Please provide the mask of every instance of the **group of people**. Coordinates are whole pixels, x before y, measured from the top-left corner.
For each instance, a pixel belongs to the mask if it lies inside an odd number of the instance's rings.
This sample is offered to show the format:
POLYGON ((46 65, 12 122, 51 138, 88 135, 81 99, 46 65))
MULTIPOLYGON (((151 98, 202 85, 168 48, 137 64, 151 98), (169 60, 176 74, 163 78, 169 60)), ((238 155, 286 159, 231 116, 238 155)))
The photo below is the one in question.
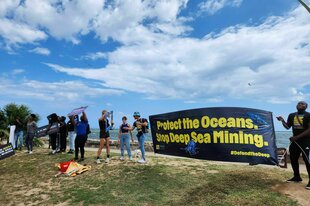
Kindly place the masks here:
MULTIPOLYGON (((87 140, 90 128, 85 110, 79 119, 77 115, 69 116, 69 120, 66 124, 65 117, 59 117, 54 113, 48 116, 49 121, 49 125, 46 131, 47 134, 55 124, 59 126, 58 132, 49 133, 49 137, 52 148, 51 154, 55 154, 58 152, 64 152, 66 149, 66 140, 69 135, 69 153, 75 153, 75 160, 79 161, 83 161, 85 157, 85 144, 87 140), (80 153, 80 159, 79 156, 79 151, 80 153)), ((127 121, 127 116, 122 117, 122 123, 119 128, 118 137, 118 142, 120 146, 121 155, 120 160, 124 161, 124 148, 126 144, 126 146, 128 157, 131 162, 133 160, 131 152, 130 143, 130 139, 134 142, 134 139, 131 131, 137 128, 137 135, 139 146, 141 153, 141 158, 137 161, 142 164, 146 162, 144 145, 145 139, 145 135, 148 131, 148 122, 146 118, 141 118, 139 112, 135 112, 133 116, 135 120, 132 127, 127 121)), ((102 150, 106 144, 106 157, 104 161, 105 163, 109 163, 110 159, 110 130, 114 127, 114 122, 108 119, 111 118, 111 114, 107 110, 103 110, 101 116, 98 120, 100 131, 99 135, 100 141, 99 147, 97 153, 97 157, 96 161, 99 165, 103 159, 101 159, 102 150)))
MULTIPOLYGON (((297 183, 302 181, 299 168, 299 157, 302 156, 305 163, 309 178, 310 178, 310 113, 306 112, 308 104, 301 100, 296 106, 297 112, 289 114, 286 122, 283 117, 279 116, 277 118, 283 125, 286 129, 292 128, 293 135, 290 139, 291 142, 289 148, 291 165, 294 173, 293 177, 287 180, 287 182, 295 182, 297 183)), ((54 154, 58 151, 66 151, 66 139, 69 134, 69 153, 75 153, 75 160, 82 161, 84 160, 85 149, 84 149, 87 137, 90 132, 87 116, 85 112, 83 112, 79 120, 77 116, 70 116, 67 124, 65 121, 66 117, 59 117, 55 114, 50 116, 48 130, 55 124, 59 124, 59 132, 57 133, 50 134, 51 143, 52 145, 52 154, 54 154), (81 157, 79 160, 79 150, 81 157)), ((133 116, 135 120, 132 126, 127 122, 127 116, 122 117, 122 124, 119 126, 118 139, 120 146, 120 160, 125 160, 124 149, 125 144, 129 160, 132 160, 132 155, 130 145, 130 140, 134 141, 132 131, 136 128, 139 146, 142 156, 138 163, 146 163, 144 144, 145 140, 145 135, 148 131, 148 123, 147 119, 141 118, 139 112, 134 112, 133 116)), ((105 144, 106 146, 106 157, 105 161, 107 164, 110 160, 110 131, 114 125, 114 121, 109 122, 110 114, 107 110, 103 110, 101 116, 98 120, 100 131, 99 137, 100 139, 100 144, 97 153, 97 163, 101 163, 102 159, 100 157, 105 144)), ((33 139, 36 134, 37 125, 35 121, 36 117, 33 113, 28 117, 27 124, 27 129, 25 143, 28 153, 31 154, 33 147, 33 139)), ((17 116, 15 123, 16 127, 15 132, 15 145, 21 149, 23 142, 23 124, 17 116)), ((310 190, 310 179, 305 188, 310 190)))

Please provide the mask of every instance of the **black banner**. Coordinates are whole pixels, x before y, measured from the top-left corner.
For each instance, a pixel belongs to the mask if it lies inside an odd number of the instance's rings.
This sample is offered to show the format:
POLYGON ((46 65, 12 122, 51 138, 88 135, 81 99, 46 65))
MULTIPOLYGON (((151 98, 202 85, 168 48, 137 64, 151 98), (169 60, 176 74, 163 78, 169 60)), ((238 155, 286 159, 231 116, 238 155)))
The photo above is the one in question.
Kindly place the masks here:
POLYGON ((225 107, 223 108, 204 108, 174 112, 150 116, 150 122, 154 149, 155 153, 195 158, 200 159, 235 162, 246 162, 256 164, 263 164, 276 165, 278 164, 273 121, 271 112, 261 110, 246 108, 225 107))
POLYGON ((0 145, 0 160, 4 159, 15 154, 14 150, 11 144, 6 144, 8 145, 0 145))
POLYGON ((59 127, 58 123, 54 123, 54 125, 53 123, 48 131, 47 132, 47 127, 48 129, 49 125, 47 125, 40 127, 37 129, 37 133, 36 137, 43 137, 50 134, 57 133, 59 132, 59 127))

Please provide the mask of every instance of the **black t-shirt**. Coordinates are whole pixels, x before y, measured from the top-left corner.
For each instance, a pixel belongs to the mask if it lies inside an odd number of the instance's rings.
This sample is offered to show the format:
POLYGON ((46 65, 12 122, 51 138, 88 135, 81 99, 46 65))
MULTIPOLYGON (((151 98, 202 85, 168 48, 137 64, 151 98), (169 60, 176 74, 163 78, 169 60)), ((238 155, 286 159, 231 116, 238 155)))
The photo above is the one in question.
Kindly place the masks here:
POLYGON ((14 123, 15 127, 16 125, 15 132, 19 132, 23 130, 23 126, 20 121, 18 122, 19 121, 15 121, 14 123))
MULTIPOLYGON (((293 135, 295 136, 300 134, 309 128, 308 127, 308 126, 310 122, 310 113, 306 112, 299 114, 296 112, 297 113, 293 113, 289 114, 287 121, 287 125, 290 127, 292 127, 293 135)), ((297 142, 301 143, 305 143, 310 144, 310 136, 306 137, 303 137, 297 140, 297 142)))
POLYGON ((67 123, 67 127, 69 132, 71 132, 75 130, 75 126, 71 120, 70 119, 67 123))
POLYGON ((147 126, 143 126, 137 125, 136 121, 137 122, 143 123, 148 122, 147 119, 141 118, 137 120, 133 123, 134 128, 135 127, 136 127, 138 132, 142 131, 143 133, 147 133, 148 131, 147 130, 147 126))
POLYGON ((100 138, 106 138, 110 137, 109 131, 107 131, 107 128, 110 127, 109 121, 107 118, 106 120, 102 119, 98 121, 100 130, 100 138))
POLYGON ((59 132, 62 137, 66 137, 68 135, 68 131, 67 126, 65 122, 62 122, 59 128, 59 132))

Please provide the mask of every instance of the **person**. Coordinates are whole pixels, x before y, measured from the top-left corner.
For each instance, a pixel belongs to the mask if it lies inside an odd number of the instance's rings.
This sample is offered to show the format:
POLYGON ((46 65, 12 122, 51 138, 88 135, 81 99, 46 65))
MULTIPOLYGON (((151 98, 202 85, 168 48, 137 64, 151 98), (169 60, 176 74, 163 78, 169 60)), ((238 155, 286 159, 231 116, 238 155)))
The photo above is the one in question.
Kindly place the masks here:
POLYGON ((78 117, 76 120, 73 115, 72 117, 71 115, 71 120, 75 126, 76 128, 75 149, 75 156, 74 160, 77 160, 80 161, 78 162, 84 161, 85 149, 84 149, 87 138, 87 132, 88 120, 85 111, 81 114, 80 121, 78 121, 78 117), (78 160, 78 155, 80 149, 81 153, 81 158, 78 160))
POLYGON ((64 152, 66 151, 67 141, 68 132, 66 122, 65 123, 66 117, 62 116, 59 118, 60 122, 59 132, 60 138, 60 152, 64 152))
POLYGON ((298 112, 290 113, 286 123, 282 116, 278 116, 277 119, 282 122, 282 124, 286 129, 290 129, 292 126, 293 135, 290 139, 291 143, 289 147, 290 157, 292 168, 295 175, 290 179, 286 182, 301 182, 302 180, 299 169, 299 164, 298 160, 301 153, 307 169, 309 180, 308 184, 305 188, 310 190, 310 166, 309 159, 310 137, 310 113, 306 112, 307 107, 307 103, 304 101, 299 101, 296 107, 297 111, 298 112))
POLYGON ((36 134, 37 130, 37 125, 35 121, 36 117, 36 115, 35 114, 31 114, 28 118, 27 125, 27 133, 25 142, 27 150, 27 153, 32 154, 33 152, 33 140, 36 134))
POLYGON ((69 149, 68 154, 73 154, 75 146, 74 147, 74 143, 76 135, 75 131, 75 127, 72 121, 71 120, 71 116, 69 120, 67 123, 67 127, 69 139, 69 149))
POLYGON ((49 143, 50 143, 52 147, 52 151, 49 153, 53 155, 56 154, 57 150, 57 141, 59 133, 58 134, 59 123, 59 119, 56 113, 53 113, 46 117, 48 118, 49 124, 47 128, 46 133, 48 133, 49 132, 51 128, 57 128, 55 132, 51 133, 49 133, 49 143))
POLYGON ((120 144, 120 148, 121 154, 120 160, 123 161, 124 159, 124 143, 126 144, 127 154, 129 158, 130 161, 132 161, 132 158, 130 144, 130 137, 131 137, 132 142, 134 142, 133 136, 131 131, 127 131, 129 130, 124 128, 130 128, 130 124, 128 123, 127 122, 127 118, 128 117, 124 116, 122 118, 122 123, 119 128, 118 137, 118 144, 120 144), (129 133, 130 135, 129 137, 129 133))
POLYGON ((110 114, 107 110, 103 110, 102 113, 102 115, 98 120, 100 131, 100 143, 97 154, 97 158, 96 163, 100 164, 101 163, 100 158, 101 153, 104 146, 104 143, 106 143, 106 150, 107 156, 105 162, 105 163, 109 163, 110 159, 110 135, 109 131, 113 126, 114 124, 112 120, 110 126, 108 118, 110 118, 110 114))
POLYGON ((138 112, 134 112, 133 116, 135 120, 134 124, 133 122, 133 127, 129 128, 126 128, 130 131, 133 131, 136 127, 137 131, 137 135, 139 146, 140 151, 142 156, 140 160, 137 162, 142 164, 146 163, 145 152, 144 146, 145 138, 145 133, 149 132, 148 131, 148 123, 147 119, 143 118, 140 118, 140 113, 138 112))
POLYGON ((23 123, 21 121, 19 116, 17 116, 15 120, 15 123, 14 123, 16 127, 15 129, 14 136, 15 145, 15 149, 16 149, 20 148, 18 149, 22 150, 23 142, 23 134, 24 136, 23 127, 23 123))

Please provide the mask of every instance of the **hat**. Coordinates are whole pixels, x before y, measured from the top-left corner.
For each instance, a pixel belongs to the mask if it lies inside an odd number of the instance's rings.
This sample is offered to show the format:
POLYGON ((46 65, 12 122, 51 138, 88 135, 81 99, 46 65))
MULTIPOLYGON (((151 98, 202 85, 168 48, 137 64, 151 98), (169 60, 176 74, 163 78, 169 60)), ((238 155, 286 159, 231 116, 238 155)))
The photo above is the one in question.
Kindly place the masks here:
POLYGON ((140 117, 140 113, 138 112, 134 112, 133 116, 135 116, 140 117))

